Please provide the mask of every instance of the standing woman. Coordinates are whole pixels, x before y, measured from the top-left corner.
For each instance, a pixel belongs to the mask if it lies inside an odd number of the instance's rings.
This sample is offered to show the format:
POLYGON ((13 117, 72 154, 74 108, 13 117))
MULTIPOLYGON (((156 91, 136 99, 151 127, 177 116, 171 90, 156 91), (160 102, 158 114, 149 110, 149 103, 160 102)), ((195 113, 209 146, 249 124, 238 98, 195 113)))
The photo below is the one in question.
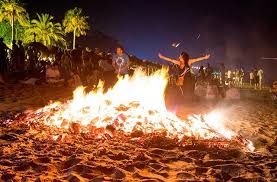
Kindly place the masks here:
POLYGON ((167 61, 172 63, 178 65, 179 70, 178 77, 176 84, 180 89, 182 96, 183 96, 188 99, 191 98, 193 98, 194 94, 194 87, 195 85, 193 77, 191 73, 191 64, 196 62, 204 60, 209 59, 210 55, 202 56, 204 57, 194 58, 190 59, 188 54, 186 52, 182 52, 177 60, 166 57, 159 53, 159 58, 160 58, 167 61))

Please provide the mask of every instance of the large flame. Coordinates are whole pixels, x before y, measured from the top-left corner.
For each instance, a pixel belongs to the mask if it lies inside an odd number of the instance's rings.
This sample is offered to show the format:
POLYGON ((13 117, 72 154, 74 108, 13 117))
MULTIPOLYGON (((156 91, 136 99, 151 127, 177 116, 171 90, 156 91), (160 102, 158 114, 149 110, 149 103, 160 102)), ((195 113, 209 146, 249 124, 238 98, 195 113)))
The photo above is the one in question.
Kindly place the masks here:
POLYGON ((197 115, 190 116, 186 121, 182 120, 175 115, 167 110, 165 105, 164 94, 167 83, 167 69, 160 69, 148 77, 142 70, 136 70, 132 77, 120 77, 118 81, 113 88, 104 93, 103 90, 103 84, 101 81, 96 90, 85 94, 84 87, 80 87, 75 90, 73 100, 70 100, 66 103, 54 103, 43 108, 36 112, 48 115, 44 117, 45 124, 62 128, 68 128, 73 123, 78 123, 82 126, 82 131, 85 133, 88 125, 98 128, 104 128, 111 124, 115 129, 130 133, 136 130, 142 131, 144 133, 149 133, 159 131, 166 131, 168 137, 177 137, 181 139, 185 136, 192 136, 205 139, 218 138, 230 139, 236 135, 234 132, 224 127, 222 121, 220 112, 212 112, 203 116, 197 115))

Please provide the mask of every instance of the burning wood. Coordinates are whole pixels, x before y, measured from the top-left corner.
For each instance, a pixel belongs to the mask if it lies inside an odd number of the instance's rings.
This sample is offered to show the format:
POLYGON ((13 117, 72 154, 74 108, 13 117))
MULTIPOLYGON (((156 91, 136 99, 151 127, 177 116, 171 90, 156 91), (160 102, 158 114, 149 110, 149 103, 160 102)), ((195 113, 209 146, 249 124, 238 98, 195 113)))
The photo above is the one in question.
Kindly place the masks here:
MULTIPOLYGON (((133 77, 120 78, 116 85, 106 93, 103 93, 103 85, 101 82, 97 90, 85 94, 83 86, 75 89, 73 99, 63 103, 54 102, 40 109, 35 112, 29 113, 23 118, 26 122, 36 124, 44 124, 73 134, 88 133, 97 138, 109 138, 118 136, 118 133, 137 138, 145 138, 145 136, 160 136, 178 141, 179 145, 203 145, 221 147, 225 147, 236 141, 237 144, 248 147, 250 151, 253 149, 252 143, 226 128, 223 124, 220 112, 214 112, 204 115, 193 115, 184 120, 182 120, 172 113, 166 110, 164 99, 164 91, 167 84, 167 71, 163 69, 149 76, 137 69, 133 77)), ((53 137, 56 140, 61 137, 53 137)))

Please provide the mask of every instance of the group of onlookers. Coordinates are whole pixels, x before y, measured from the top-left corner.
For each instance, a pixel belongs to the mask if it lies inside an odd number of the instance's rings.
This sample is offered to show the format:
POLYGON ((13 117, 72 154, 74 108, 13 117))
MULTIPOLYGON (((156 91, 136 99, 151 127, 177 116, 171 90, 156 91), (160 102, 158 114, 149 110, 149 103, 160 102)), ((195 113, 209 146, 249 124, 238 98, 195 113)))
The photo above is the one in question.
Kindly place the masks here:
MULTIPOLYGON (((233 71, 232 70, 228 70, 226 74, 227 78, 227 84, 229 87, 233 86, 242 88, 245 82, 244 83, 244 79, 246 75, 243 69, 241 68, 242 69, 237 69, 233 71)), ((259 89, 261 90, 263 85, 264 79, 264 72, 261 67, 260 69, 254 69, 249 72, 249 85, 255 89, 259 89)))
POLYGON ((263 85, 264 79, 264 72, 261 68, 257 70, 257 69, 252 70, 249 74, 249 75, 250 83, 249 81, 250 86, 254 86, 254 89, 259 89, 261 90, 263 85))
POLYGON ((100 79, 104 81, 106 86, 109 87, 116 82, 117 75, 127 75, 130 71, 130 60, 128 55, 124 51, 122 47, 118 46, 114 54, 102 52, 98 49, 92 50, 88 47, 82 48, 78 46, 75 50, 66 50, 58 48, 54 54, 55 55, 47 56, 43 55, 42 51, 34 45, 24 47, 21 41, 18 41, 18 45, 14 40, 11 50, 4 43, 2 38, 0 38, 0 84, 5 84, 5 78, 9 75, 14 75, 8 78, 14 78, 18 75, 18 80, 22 83, 33 83, 34 79, 38 83, 42 82, 58 86, 65 85, 75 87, 79 85, 90 85, 96 87, 100 79))

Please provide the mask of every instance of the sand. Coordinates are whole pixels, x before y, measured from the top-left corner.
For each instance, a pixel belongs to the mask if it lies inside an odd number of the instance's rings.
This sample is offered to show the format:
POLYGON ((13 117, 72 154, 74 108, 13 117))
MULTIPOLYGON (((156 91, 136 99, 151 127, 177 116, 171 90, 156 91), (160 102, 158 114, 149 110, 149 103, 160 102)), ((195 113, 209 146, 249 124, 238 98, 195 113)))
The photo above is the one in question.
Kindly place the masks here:
POLYGON ((45 126, 30 126, 13 119, 16 114, 28 110, 34 110, 47 104, 49 100, 65 100, 71 97, 72 89, 44 86, 31 86, 11 84, 0 88, 0 111, 1 115, 0 128, 0 181, 119 181, 238 181, 275 181, 277 172, 277 108, 268 101, 265 96, 256 92, 242 91, 242 96, 240 100, 224 100, 199 102, 190 106, 183 104, 173 107, 178 116, 183 117, 193 113, 203 113, 213 110, 221 110, 225 114, 224 121, 227 126, 244 137, 251 140, 256 148, 255 152, 244 152, 240 147, 222 148, 209 148, 205 146, 179 146, 172 140, 165 138, 145 138, 143 142, 133 141, 130 137, 121 135, 117 137, 102 139, 96 139, 87 134, 79 134, 63 133, 45 126))

